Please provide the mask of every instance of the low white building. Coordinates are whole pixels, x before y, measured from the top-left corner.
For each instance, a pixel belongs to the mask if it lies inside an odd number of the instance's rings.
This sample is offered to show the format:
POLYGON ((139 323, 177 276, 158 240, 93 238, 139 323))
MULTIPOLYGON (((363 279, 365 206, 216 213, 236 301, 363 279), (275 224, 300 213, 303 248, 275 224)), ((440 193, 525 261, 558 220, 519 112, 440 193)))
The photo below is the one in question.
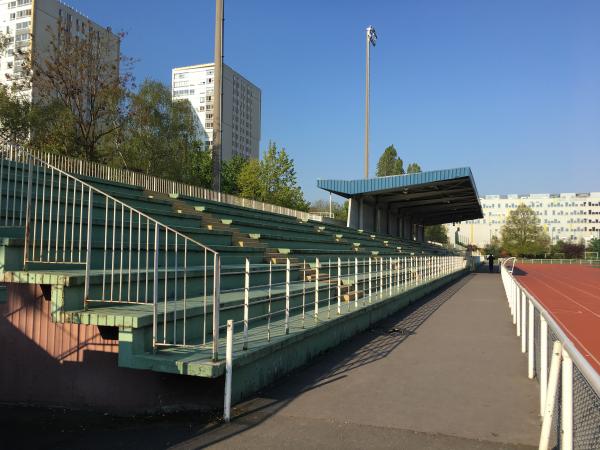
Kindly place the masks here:
POLYGON ((600 191, 589 193, 531 194, 488 195, 479 199, 485 216, 481 219, 449 225, 450 238, 453 239, 457 229, 463 243, 473 244, 482 247, 489 243, 493 236, 501 237, 501 230, 510 212, 522 204, 532 208, 540 219, 541 225, 546 231, 554 244, 559 240, 577 242, 583 239, 586 243, 593 238, 600 238, 600 191))
MULTIPOLYGON (((249 158, 258 158, 261 128, 261 90, 256 86, 227 65, 223 65, 222 132, 222 159, 227 160, 235 155, 239 155, 249 158)), ((172 97, 174 101, 188 99, 197 115, 200 138, 208 145, 212 145, 213 135, 214 76, 214 63, 197 65, 177 68, 172 69, 172 97)))

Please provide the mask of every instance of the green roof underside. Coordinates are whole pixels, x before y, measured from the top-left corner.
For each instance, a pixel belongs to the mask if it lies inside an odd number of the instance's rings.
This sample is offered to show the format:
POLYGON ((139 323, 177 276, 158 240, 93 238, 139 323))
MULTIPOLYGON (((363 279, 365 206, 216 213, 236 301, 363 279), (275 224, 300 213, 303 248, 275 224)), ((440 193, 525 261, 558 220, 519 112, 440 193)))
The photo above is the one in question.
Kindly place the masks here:
POLYGON ((483 218, 483 214, 474 179, 469 167, 432 171, 402 175, 353 180, 318 180, 318 187, 346 198, 364 199, 372 203, 387 207, 393 213, 418 218, 426 225, 430 225, 483 218))

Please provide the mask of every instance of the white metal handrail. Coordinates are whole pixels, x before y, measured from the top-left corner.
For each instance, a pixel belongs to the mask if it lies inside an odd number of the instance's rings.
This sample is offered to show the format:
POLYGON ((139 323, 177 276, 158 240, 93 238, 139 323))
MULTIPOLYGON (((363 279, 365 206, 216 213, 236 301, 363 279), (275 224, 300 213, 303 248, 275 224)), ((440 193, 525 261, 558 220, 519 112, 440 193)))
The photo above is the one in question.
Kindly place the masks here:
POLYGON ((113 303, 151 303, 153 307, 153 347, 207 345, 207 324, 208 308, 212 309, 212 338, 213 358, 218 359, 220 292, 220 256, 217 251, 185 235, 114 197, 41 159, 21 148, 9 147, 0 151, 0 214, 4 214, 4 226, 25 226, 24 265, 26 269, 34 264, 57 267, 64 265, 81 265, 85 267, 84 286, 84 308, 94 302, 113 303), (188 302, 198 298, 203 305, 202 330, 188 328, 188 302), (192 268, 197 275, 193 280, 189 273, 192 268), (207 282, 211 275, 212 279, 211 291, 207 282), (100 211, 100 220, 95 219, 100 211))
POLYGON ((99 178, 110 181, 123 183, 141 187, 145 189, 165 194, 170 194, 174 193, 202 199, 220 202, 252 209, 294 217, 304 221, 311 220, 322 221, 322 215, 297 210, 219 192, 193 185, 157 177, 126 169, 116 168, 103 164, 40 151, 30 152, 39 159, 65 171, 74 174, 99 178))
POLYGON ((467 262, 463 256, 385 256, 362 258, 354 257, 334 257, 293 263, 286 258, 284 274, 278 273, 282 281, 274 282, 275 269, 269 264, 266 284, 252 283, 253 275, 250 261, 246 259, 244 272, 235 274, 242 277, 243 288, 238 291, 243 299, 241 319, 229 320, 222 326, 226 333, 226 373, 224 403, 224 418, 228 418, 230 410, 234 344, 236 352, 248 351, 250 343, 255 344, 261 340, 269 342, 275 337, 280 338, 289 334, 293 325, 298 332, 310 323, 323 323, 391 297, 397 296, 410 289, 438 280, 466 269, 467 262), (258 290, 263 292, 267 286, 266 295, 254 300, 251 294, 258 290), (291 281, 292 271, 300 271, 300 280, 291 281))
MULTIPOLYGON (((528 354, 528 377, 532 379, 537 376, 540 384, 540 415, 544 417, 540 440, 540 450, 549 448, 550 429, 553 418, 558 391, 558 377, 562 372, 561 391, 560 449, 572 449, 576 431, 587 425, 599 430, 600 419, 591 424, 580 424, 574 429, 574 390, 573 365, 577 368, 593 391, 592 394, 600 398, 600 375, 589 362, 537 298, 520 283, 516 279, 505 260, 501 266, 501 274, 510 312, 518 335, 521 339, 521 352, 528 354), (535 323, 535 311, 539 313, 540 329, 539 356, 535 351, 536 344, 535 323), (548 330, 552 331, 556 339, 553 348, 552 364, 549 366, 548 342, 549 334, 548 330), (540 360, 540 373, 535 373, 536 357, 540 360)), ((600 434, 596 438, 600 446, 600 434)))

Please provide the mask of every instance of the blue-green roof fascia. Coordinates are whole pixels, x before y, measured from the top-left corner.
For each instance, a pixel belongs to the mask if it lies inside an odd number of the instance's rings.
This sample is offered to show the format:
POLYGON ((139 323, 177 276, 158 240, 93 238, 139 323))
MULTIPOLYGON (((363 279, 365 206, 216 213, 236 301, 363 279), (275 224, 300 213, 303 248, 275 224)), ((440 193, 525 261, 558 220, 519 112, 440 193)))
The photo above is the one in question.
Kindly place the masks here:
POLYGON ((477 198, 479 198, 472 173, 470 168, 464 167, 462 168, 448 169, 401 175, 352 180, 338 180, 330 179, 317 181, 318 187, 325 190, 344 197, 348 198, 365 194, 373 194, 408 187, 463 178, 469 178, 475 194, 477 198))

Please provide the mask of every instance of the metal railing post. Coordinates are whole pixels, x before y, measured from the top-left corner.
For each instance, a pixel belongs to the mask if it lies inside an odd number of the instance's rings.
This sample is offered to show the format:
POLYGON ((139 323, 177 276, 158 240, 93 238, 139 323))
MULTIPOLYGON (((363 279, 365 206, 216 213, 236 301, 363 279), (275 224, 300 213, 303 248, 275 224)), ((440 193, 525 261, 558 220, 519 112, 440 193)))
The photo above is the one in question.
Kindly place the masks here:
POLYGON ((154 250, 153 283, 153 351, 156 351, 158 340, 157 332, 158 330, 158 285, 158 272, 159 250, 159 235, 158 224, 155 224, 154 235, 154 250))
POLYGON ((553 418, 558 387, 558 381, 560 373, 562 346, 559 341, 555 341, 553 345, 552 357, 548 385, 548 390, 545 402, 544 413, 541 433, 539 447, 540 450, 547 450, 549 447, 549 441, 553 418))
POLYGON ((249 314, 249 302, 250 280, 250 263, 248 258, 245 258, 244 284, 244 291, 243 328, 243 350, 247 350, 248 342, 249 314))
POLYGON ((561 371, 562 375, 561 386, 561 409, 560 413, 561 423, 561 450, 572 450, 573 446, 573 362, 570 356, 563 346, 562 353, 562 366, 561 371))
POLYGON ((30 228, 31 208, 32 187, 33 173, 33 161, 31 156, 27 155, 28 161, 28 172, 27 191, 26 204, 25 227, 24 257, 23 259, 24 265, 23 270, 27 270, 27 265, 29 257, 30 228))
POLYGON ((524 353, 526 352, 527 344, 527 298, 526 294, 523 290, 521 293, 521 310, 522 308, 521 315, 521 352, 524 353))
POLYGON ((220 320, 219 316, 220 312, 220 256, 217 252, 214 255, 213 282, 213 311, 212 340, 213 338, 212 347, 212 357, 213 361, 218 361, 218 348, 220 331, 219 326, 220 320))
MULTIPOLYGON (((87 230, 86 254, 85 269, 84 296, 84 307, 87 311, 87 302, 89 301, 90 291, 90 277, 92 244, 92 231, 93 223, 92 225, 93 215, 93 191, 89 188, 88 199, 87 230)), ((59 192, 57 196, 60 202, 59 192)))
POLYGON ((315 276, 315 281, 314 304, 314 320, 316 321, 318 320, 319 306, 319 279, 320 273, 319 269, 320 269, 319 259, 317 258, 316 257, 315 276))
POLYGON ((341 258, 338 257, 337 260, 337 314, 340 315, 341 313, 341 258))
POLYGON ((369 303, 371 303, 372 289, 372 259, 373 258, 369 257, 368 264, 368 289, 369 303))
POLYGON ((540 313, 540 375, 540 416, 543 416, 547 392, 548 374, 548 324, 545 318, 540 313))
POLYGON ((289 334, 289 327, 290 305, 290 259, 286 257, 286 262, 285 295, 285 335, 289 334))
POLYGON ((533 380, 535 371, 534 356, 535 358, 534 349, 534 307, 533 303, 530 299, 528 302, 529 309, 528 314, 528 378, 533 380))
POLYGON ((354 291, 355 295, 354 296, 355 304, 355 308, 358 308, 358 291, 359 287, 358 276, 358 258, 355 257, 355 280, 354 291))
POLYGON ((225 371, 225 381, 224 404, 224 421, 228 423, 231 417, 231 400, 232 384, 233 350, 233 320, 228 320, 227 323, 226 346, 225 371))

